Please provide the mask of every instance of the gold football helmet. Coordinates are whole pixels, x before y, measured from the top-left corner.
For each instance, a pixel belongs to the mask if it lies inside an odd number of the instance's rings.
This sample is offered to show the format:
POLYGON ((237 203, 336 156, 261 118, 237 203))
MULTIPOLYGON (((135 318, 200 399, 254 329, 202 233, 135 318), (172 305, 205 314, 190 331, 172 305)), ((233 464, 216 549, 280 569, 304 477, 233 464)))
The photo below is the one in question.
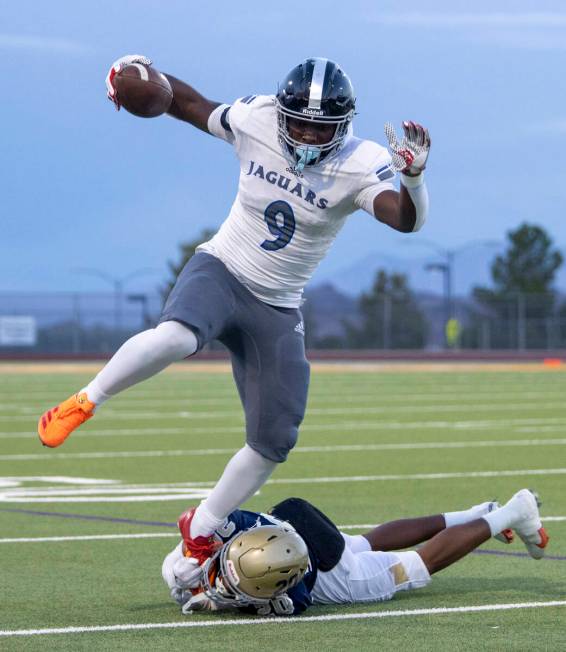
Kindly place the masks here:
POLYGON ((226 543, 203 566, 205 592, 210 599, 223 606, 240 606, 265 604, 275 597, 282 594, 300 582, 307 570, 309 561, 308 549, 304 541, 288 523, 277 525, 269 525, 254 527, 239 533, 226 543))

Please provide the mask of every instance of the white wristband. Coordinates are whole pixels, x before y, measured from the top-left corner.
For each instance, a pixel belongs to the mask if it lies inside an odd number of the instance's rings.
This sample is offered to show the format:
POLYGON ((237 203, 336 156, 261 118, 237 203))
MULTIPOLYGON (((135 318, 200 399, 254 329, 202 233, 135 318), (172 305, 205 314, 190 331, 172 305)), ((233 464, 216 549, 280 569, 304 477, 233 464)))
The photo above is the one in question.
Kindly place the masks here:
POLYGON ((424 172, 415 177, 411 177, 401 174, 400 177, 401 184, 405 187, 415 207, 416 213, 416 220, 412 231, 415 232, 420 230, 427 218, 429 205, 428 191, 424 182, 424 172))
POLYGON ((411 188, 415 188, 419 186, 424 184, 424 172, 422 172, 415 176, 411 176, 401 173, 400 176, 401 183, 408 189, 411 188))

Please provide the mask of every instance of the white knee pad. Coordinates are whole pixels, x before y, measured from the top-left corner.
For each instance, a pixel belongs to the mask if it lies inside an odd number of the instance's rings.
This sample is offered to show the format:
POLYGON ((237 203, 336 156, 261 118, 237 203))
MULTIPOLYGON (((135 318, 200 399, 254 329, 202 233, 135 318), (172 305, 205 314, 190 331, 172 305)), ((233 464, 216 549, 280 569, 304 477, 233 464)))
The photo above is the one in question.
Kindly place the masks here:
POLYGON ((355 554, 362 552, 366 552, 371 551, 371 545, 368 539, 367 539, 362 535, 350 535, 340 532, 345 541, 347 547, 355 554))

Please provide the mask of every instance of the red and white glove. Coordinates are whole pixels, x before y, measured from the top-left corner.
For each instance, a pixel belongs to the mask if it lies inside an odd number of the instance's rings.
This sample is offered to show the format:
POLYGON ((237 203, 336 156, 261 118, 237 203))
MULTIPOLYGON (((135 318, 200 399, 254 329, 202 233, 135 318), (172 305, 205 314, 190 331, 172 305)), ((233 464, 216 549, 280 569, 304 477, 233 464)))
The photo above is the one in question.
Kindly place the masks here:
POLYGON ((389 122, 385 124, 385 134, 387 138, 391 152, 393 164, 396 170, 408 176, 413 177, 420 175, 425 168, 430 149, 431 142, 428 130, 420 125, 410 121, 406 121, 402 123, 404 136, 401 142, 398 141, 394 126, 389 122))
POLYGON ((113 83, 115 76, 125 67, 133 63, 139 63, 148 66, 152 64, 152 61, 148 58, 142 55, 127 55, 120 58, 113 63, 106 77, 105 81, 107 89, 107 96, 114 104, 117 110, 119 110, 120 106, 113 83))

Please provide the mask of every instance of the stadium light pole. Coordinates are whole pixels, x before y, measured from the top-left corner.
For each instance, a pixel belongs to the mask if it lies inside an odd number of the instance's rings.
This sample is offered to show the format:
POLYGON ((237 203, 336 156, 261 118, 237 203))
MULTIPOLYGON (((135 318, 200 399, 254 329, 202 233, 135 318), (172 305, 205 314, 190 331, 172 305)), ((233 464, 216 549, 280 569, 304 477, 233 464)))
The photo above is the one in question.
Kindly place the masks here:
POLYGON ((438 271, 442 273, 443 277, 443 288, 444 308, 445 326, 451 318, 453 313, 452 298, 452 265, 448 263, 441 263, 429 263, 424 266, 425 271, 438 271))
POLYGON ((132 279, 158 271, 157 268, 145 267, 136 270, 122 277, 115 277, 102 270, 95 268, 75 268, 73 271, 78 273, 97 277, 111 284, 114 290, 114 318, 116 331, 120 331, 122 327, 122 301, 124 285, 132 279))
POLYGON ((142 328, 147 328, 150 322, 150 318, 148 308, 148 298, 147 294, 128 294, 126 297, 127 301, 134 303, 139 303, 141 307, 141 316, 142 328))
MULTIPOLYGON (((455 248, 447 248, 442 246, 431 240, 424 238, 419 238, 419 240, 409 244, 417 245, 421 245, 435 252, 442 260, 438 262, 427 263, 424 268, 428 271, 440 271, 443 276, 443 289, 445 320, 445 326, 454 315, 453 289, 454 287, 454 271, 455 259, 462 253, 472 248, 481 246, 486 247, 492 247, 499 246, 503 243, 497 240, 489 239, 477 239, 469 241, 455 248)), ((445 332, 445 347, 448 348, 448 343, 445 332)))
MULTIPOLYGON (((425 269, 432 271, 442 271, 445 277, 444 282, 444 290, 451 295, 454 287, 454 271, 455 259, 462 253, 472 248, 481 246, 486 247, 502 246, 503 242, 498 240, 490 239, 477 239, 466 242, 458 247, 452 248, 444 247, 431 240, 424 238, 420 238, 415 242, 407 241, 404 242, 413 246, 423 246, 433 251, 442 259, 440 263, 432 263, 425 265, 425 269)), ((450 304, 453 298, 450 296, 450 304)))

